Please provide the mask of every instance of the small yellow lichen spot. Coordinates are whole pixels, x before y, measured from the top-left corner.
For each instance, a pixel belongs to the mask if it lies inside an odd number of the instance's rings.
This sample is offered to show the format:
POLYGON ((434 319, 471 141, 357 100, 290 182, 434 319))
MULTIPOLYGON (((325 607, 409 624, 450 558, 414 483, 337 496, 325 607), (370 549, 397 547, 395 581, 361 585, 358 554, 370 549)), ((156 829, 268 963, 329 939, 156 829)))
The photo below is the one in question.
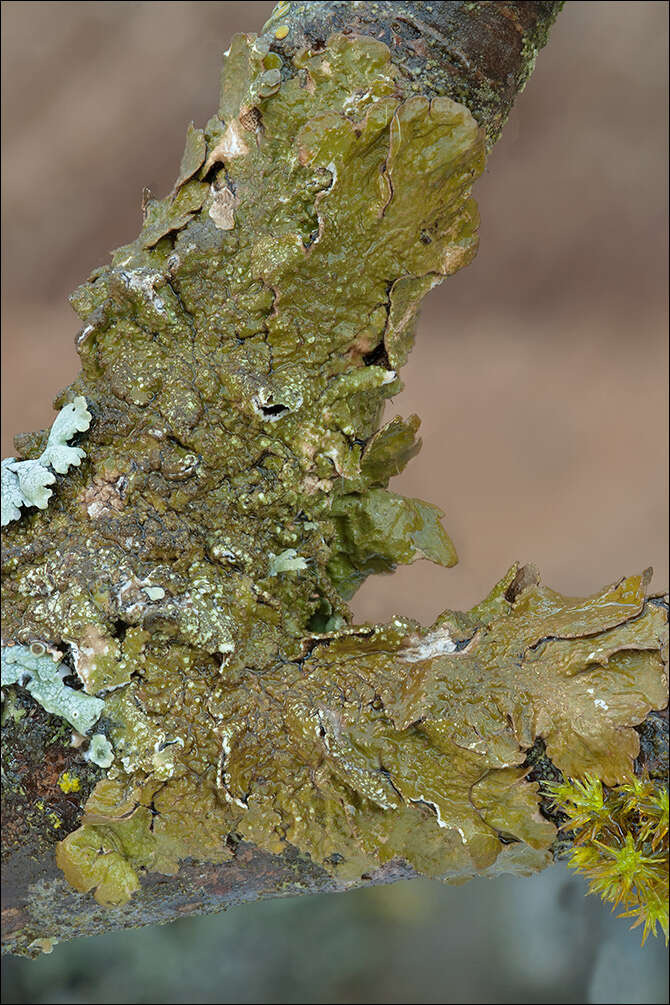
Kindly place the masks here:
POLYGON ((279 26, 275 31, 275 38, 279 40, 286 38, 289 32, 289 27, 285 24, 279 26))
POLYGON ((76 792, 80 790, 80 780, 66 771, 61 776, 59 780, 59 788, 65 793, 76 792))

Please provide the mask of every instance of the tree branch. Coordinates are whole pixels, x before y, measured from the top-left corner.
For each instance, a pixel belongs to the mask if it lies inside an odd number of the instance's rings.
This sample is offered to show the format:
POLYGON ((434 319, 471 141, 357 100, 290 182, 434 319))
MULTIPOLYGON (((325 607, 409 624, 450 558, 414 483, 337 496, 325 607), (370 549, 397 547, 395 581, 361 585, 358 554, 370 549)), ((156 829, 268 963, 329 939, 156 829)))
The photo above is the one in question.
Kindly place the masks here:
POLYGON ((407 92, 449 96, 465 105, 485 131, 490 146, 498 138, 517 95, 522 91, 533 69, 537 53, 546 43, 551 26, 562 7, 563 2, 530 2, 510 3, 449 1, 436 3, 382 2, 373 1, 362 4, 315 2, 278 4, 266 27, 288 26, 290 32, 282 39, 277 39, 274 47, 288 58, 301 48, 319 47, 334 32, 359 33, 377 38, 390 47, 393 60, 405 79, 407 92))
POLYGON ((236 36, 224 64, 218 113, 201 130, 191 127, 175 188, 160 202, 147 195, 143 231, 71 296, 84 325, 77 338, 83 372, 58 402, 91 422, 17 438, 18 457, 7 466, 11 498, 4 553, 5 807, 3 932, 7 949, 32 955, 59 939, 210 911, 259 896, 341 889, 422 874, 458 881, 472 875, 541 869, 561 847, 555 810, 537 787, 542 779, 593 774, 612 786, 632 776, 635 758, 651 763, 660 748, 652 711, 668 705, 662 654, 667 608, 646 592, 647 576, 632 577, 580 602, 542 587, 533 568, 514 569, 469 613, 445 612, 429 630, 399 617, 386 626, 355 626, 346 602, 366 576, 424 556, 450 566, 457 558, 435 507, 385 488, 418 449, 416 416, 380 425, 384 400, 398 392, 420 299, 433 285, 473 259, 478 215, 469 191, 560 6, 554 3, 280 4, 261 36, 236 36), (82 703, 98 716, 90 729, 71 730, 82 703))

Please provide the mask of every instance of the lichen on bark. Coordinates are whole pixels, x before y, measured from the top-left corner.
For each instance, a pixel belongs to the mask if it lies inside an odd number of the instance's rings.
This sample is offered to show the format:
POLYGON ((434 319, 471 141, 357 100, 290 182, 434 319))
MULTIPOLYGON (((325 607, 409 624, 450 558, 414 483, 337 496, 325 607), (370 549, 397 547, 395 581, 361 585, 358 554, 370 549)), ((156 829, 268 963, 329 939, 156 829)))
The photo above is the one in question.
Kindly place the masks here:
POLYGON ((639 747, 633 726, 667 702, 660 648, 665 612, 645 597, 645 578, 636 576, 581 602, 552 593, 530 571, 513 568, 485 601, 467 614, 447 612, 428 630, 399 617, 387 626, 354 626, 346 601, 366 576, 424 556, 450 566, 457 558, 436 506, 387 491, 388 482, 418 449, 416 416, 381 425, 384 402, 401 388, 398 372, 411 348, 416 311, 427 290, 472 259, 477 245, 477 208, 469 192, 485 161, 485 134, 466 107, 445 97, 412 93, 381 41, 336 33, 315 50, 298 50, 287 64, 273 49, 273 36, 236 35, 224 63, 218 112, 202 130, 191 126, 177 180, 167 199, 146 201, 143 231, 72 295, 84 326, 77 339, 83 373, 59 401, 85 396, 92 418, 82 468, 62 478, 48 515, 26 514, 5 534, 5 641, 57 647, 86 693, 105 699, 101 724, 115 758, 87 801, 81 825, 58 844, 57 861, 71 885, 107 906, 121 904, 138 891, 147 873, 176 874, 183 860, 226 863, 243 840, 272 855, 298 849, 342 887, 398 861, 417 873, 459 881, 475 874, 539 869, 549 862, 557 830, 540 812, 540 795, 523 761, 538 736, 557 767, 572 775, 588 770, 613 783, 627 776, 639 747))

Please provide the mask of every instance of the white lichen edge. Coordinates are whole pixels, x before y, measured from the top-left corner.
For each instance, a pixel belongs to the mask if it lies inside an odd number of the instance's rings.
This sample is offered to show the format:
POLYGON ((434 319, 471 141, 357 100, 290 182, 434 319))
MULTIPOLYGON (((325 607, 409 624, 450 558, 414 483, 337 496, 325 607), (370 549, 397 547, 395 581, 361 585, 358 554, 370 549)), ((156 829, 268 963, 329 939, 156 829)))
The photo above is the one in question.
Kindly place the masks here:
POLYGON ((47 444, 39 458, 22 461, 17 461, 12 457, 1 460, 1 526, 20 519, 22 506, 46 509, 53 490, 47 487, 56 481, 54 472, 64 475, 72 465, 79 466, 86 452, 79 447, 69 446, 67 441, 77 432, 87 431, 92 419, 84 396, 77 396, 73 401, 62 408, 55 419, 50 431, 47 444))

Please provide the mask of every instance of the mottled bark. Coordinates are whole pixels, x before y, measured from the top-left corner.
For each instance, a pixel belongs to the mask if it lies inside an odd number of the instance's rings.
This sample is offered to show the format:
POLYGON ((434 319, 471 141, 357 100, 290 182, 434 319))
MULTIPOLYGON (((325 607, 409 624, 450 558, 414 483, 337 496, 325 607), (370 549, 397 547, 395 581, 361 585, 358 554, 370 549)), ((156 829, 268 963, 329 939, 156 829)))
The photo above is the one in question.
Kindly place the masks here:
MULTIPOLYGON (((646 763, 656 775, 667 765, 667 719, 655 714, 665 703, 661 655, 665 607, 636 576, 582 603, 546 591, 533 569, 513 570, 482 604, 466 614, 446 612, 430 630, 400 619, 387 626, 353 626, 345 600, 365 576, 424 555, 449 566, 456 556, 430 505, 386 493, 385 486, 417 450, 415 417, 379 427, 383 399, 398 389, 397 372, 409 352, 415 308, 430 285, 469 261, 476 249, 476 215, 468 188, 483 164, 485 142, 494 143, 561 3, 373 3, 279 4, 260 41, 236 40, 228 60, 218 118, 190 134, 172 199, 147 202, 143 233, 73 296, 86 325, 78 337, 84 372, 62 400, 85 396, 94 420, 80 439, 88 460, 57 481, 46 513, 26 509, 7 534, 5 645, 50 645, 89 693, 106 695, 101 730, 114 740, 118 763, 108 773, 83 758, 62 718, 47 714, 22 687, 11 686, 3 715, 6 759, 3 940, 10 951, 35 955, 56 940, 211 911, 246 900, 386 882, 419 874, 458 879, 506 868, 522 873, 543 867, 561 847, 551 807, 533 783, 590 769, 612 785, 633 768, 646 763), (282 108, 305 119, 296 138, 281 122, 282 108), (420 182, 423 206, 405 189, 420 182), (247 273, 255 284, 234 286, 247 273)), ((16 443, 22 459, 42 457, 47 436, 32 433, 16 443)))

